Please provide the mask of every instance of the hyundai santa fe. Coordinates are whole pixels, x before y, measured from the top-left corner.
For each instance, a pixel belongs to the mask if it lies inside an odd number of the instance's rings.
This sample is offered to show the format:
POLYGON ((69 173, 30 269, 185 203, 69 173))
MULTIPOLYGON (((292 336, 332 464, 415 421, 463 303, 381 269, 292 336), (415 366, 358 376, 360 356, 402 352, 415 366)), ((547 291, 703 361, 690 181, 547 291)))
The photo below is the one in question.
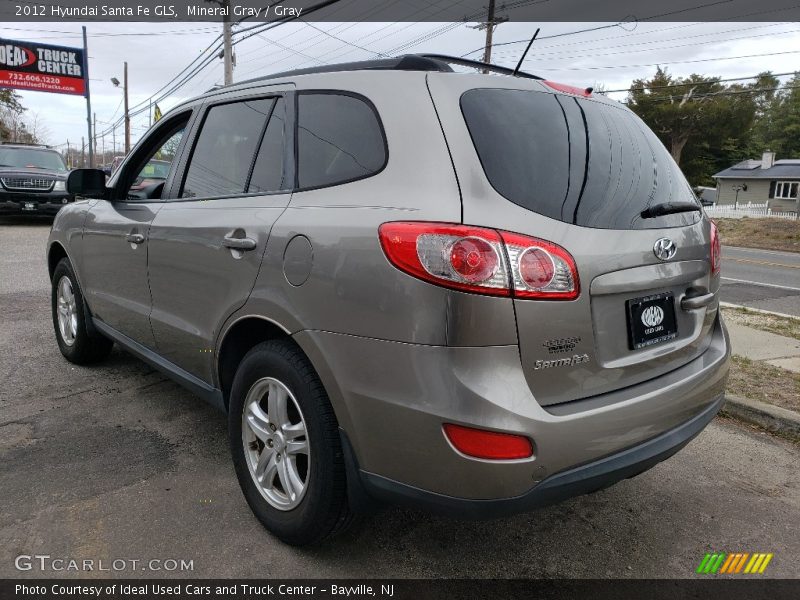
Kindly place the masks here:
POLYGON ((175 108, 152 128, 107 182, 99 170, 71 171, 67 188, 83 199, 60 210, 47 244, 54 326, 59 349, 70 362, 87 365, 107 357, 114 343, 153 365, 228 414, 231 455, 241 488, 254 514, 277 537, 296 546, 317 542, 341 530, 372 500, 415 505, 454 516, 481 518, 524 512, 634 476, 677 452, 708 424, 723 404, 730 346, 719 312, 720 240, 683 175, 659 140, 630 110, 602 95, 478 62, 487 73, 464 72, 468 61, 435 55, 410 55, 285 73, 213 90, 175 108), (153 160, 169 163, 162 180, 142 173, 153 160))

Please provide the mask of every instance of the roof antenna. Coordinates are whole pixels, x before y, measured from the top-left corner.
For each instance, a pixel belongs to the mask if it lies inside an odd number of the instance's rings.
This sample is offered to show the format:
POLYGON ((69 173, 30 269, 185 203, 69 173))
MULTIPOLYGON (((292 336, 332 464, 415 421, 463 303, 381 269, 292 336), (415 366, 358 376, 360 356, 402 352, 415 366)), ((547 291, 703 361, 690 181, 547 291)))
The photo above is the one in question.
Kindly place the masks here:
POLYGON ((513 72, 511 76, 517 76, 520 68, 532 44, 538 35, 540 28, 537 29, 527 46, 513 72))

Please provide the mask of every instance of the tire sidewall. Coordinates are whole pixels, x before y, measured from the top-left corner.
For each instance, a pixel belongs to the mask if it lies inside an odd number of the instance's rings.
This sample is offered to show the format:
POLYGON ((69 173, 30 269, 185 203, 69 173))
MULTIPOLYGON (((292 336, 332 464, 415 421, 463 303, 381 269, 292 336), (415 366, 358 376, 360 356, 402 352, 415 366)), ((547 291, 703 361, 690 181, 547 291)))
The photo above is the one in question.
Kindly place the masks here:
POLYGON ((325 419, 322 403, 328 401, 320 383, 304 376, 287 356, 288 343, 276 342, 267 342, 256 347, 245 356, 238 369, 231 390, 229 409, 229 433, 232 457, 241 488, 249 505, 259 520, 272 532, 286 542, 299 545, 309 543, 316 537, 329 513, 334 494, 333 488, 336 475, 335 452, 342 452, 337 443, 331 444, 331 433, 325 419), (242 438, 242 413, 246 396, 252 385, 263 377, 271 377, 285 384, 294 396, 304 417, 310 451, 310 464, 305 493, 298 506, 288 511, 280 510, 270 505, 258 489, 247 465, 242 438))

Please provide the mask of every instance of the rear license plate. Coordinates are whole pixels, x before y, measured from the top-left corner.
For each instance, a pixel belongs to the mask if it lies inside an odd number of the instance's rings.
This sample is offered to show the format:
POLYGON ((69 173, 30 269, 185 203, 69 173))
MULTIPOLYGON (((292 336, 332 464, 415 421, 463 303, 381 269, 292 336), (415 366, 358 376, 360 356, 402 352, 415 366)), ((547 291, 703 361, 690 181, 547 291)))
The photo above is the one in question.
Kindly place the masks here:
POLYGON ((628 300, 626 304, 628 324, 629 342, 630 349, 639 349, 677 338, 677 328, 674 304, 674 295, 670 292, 650 296, 628 300))
POLYGON ((23 205, 23 210, 29 211, 33 211, 37 209, 37 203, 33 202, 25 202, 23 205))

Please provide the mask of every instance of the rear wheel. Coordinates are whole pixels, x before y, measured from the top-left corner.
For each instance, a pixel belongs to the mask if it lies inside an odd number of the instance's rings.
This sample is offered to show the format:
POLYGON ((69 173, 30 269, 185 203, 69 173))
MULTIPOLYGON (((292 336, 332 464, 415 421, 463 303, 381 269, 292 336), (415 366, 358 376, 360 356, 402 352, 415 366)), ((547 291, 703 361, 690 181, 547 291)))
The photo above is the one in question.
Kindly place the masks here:
POLYGON ((343 530, 352 521, 347 499, 345 468, 337 421, 321 381, 303 353, 291 341, 275 340, 256 345, 243 359, 234 378, 229 405, 229 436, 234 465, 245 498, 256 516, 269 531, 285 542, 294 545, 307 545, 319 542, 343 530))
POLYGON ((90 333, 87 324, 89 317, 83 299, 82 293, 72 267, 68 259, 64 257, 57 265, 53 274, 51 300, 53 324, 58 345, 63 356, 73 363, 83 365, 98 362, 106 358, 112 350, 113 342, 99 333, 90 333))

